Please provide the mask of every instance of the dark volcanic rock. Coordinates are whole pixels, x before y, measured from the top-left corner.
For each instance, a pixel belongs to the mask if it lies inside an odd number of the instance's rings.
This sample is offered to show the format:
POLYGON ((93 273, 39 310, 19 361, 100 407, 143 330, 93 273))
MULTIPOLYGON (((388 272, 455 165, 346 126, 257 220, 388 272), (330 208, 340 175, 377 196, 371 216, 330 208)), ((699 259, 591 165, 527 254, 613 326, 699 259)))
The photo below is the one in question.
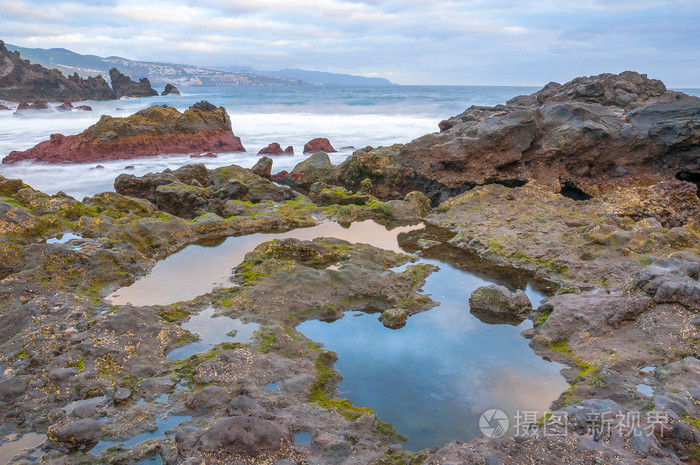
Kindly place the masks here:
POLYGON ((164 96, 167 95, 179 95, 181 94, 178 88, 171 84, 166 84, 164 91, 160 94, 164 96))
POLYGON ((154 155, 212 151, 223 152, 245 151, 239 139, 233 134, 229 117, 224 107, 217 108, 206 102, 200 102, 182 113, 174 108, 165 106, 154 106, 140 111, 126 118, 104 116, 94 125, 76 136, 52 135, 49 141, 42 142, 33 148, 23 152, 13 151, 3 159, 3 163, 10 163, 22 160, 32 160, 53 163, 63 163, 127 159, 154 155))
POLYGON ((74 106, 74 110, 87 111, 93 111, 92 107, 88 105, 80 105, 75 107, 74 106))
POLYGON ((552 83, 533 95, 516 97, 506 104, 493 107, 471 107, 463 113, 440 123, 440 132, 426 135, 394 150, 382 160, 368 160, 371 151, 362 150, 342 165, 338 183, 355 190, 366 176, 371 180, 379 197, 395 197, 413 190, 422 190, 436 203, 480 185, 495 183, 514 186, 535 179, 554 186, 563 180, 593 196, 618 186, 647 185, 670 179, 681 173, 688 179, 695 179, 700 171, 700 130, 695 122, 700 115, 700 98, 667 90, 661 82, 633 72, 625 72, 618 75, 610 74, 579 78, 563 85, 552 83))
POLYGON ((109 72, 113 90, 117 97, 140 97, 157 96, 159 93, 152 88, 149 80, 145 77, 136 82, 129 77, 119 72, 116 68, 112 68, 109 72))
POLYGON ((37 99, 31 104, 24 101, 19 104, 17 108, 17 112, 28 110, 48 110, 49 106, 47 102, 41 99, 37 99))
POLYGON ((330 153, 337 152, 332 146, 327 138, 315 138, 306 143, 303 150, 304 153, 314 153, 324 151, 322 152, 330 153))
POLYGON ((281 426, 271 421, 253 417, 230 417, 206 430, 199 440, 198 448, 207 452, 217 452, 222 451, 234 454, 243 454, 251 456, 255 456, 265 453, 272 453, 278 451, 285 442, 289 444, 292 440, 291 433, 281 426))
POLYGON ((98 100, 112 99, 116 98, 115 94, 104 79, 100 76, 84 79, 75 74, 66 78, 61 72, 55 69, 49 69, 37 64, 32 64, 27 60, 22 60, 18 52, 11 53, 5 47, 4 42, 0 41, 0 99, 15 101, 42 99, 53 101, 69 101, 93 99, 98 100))
POLYGON ((47 433, 50 440, 54 442, 60 443, 70 449, 76 449, 83 445, 97 442, 100 435, 102 425, 99 421, 92 419, 81 419, 59 426, 54 426, 50 427, 47 433))

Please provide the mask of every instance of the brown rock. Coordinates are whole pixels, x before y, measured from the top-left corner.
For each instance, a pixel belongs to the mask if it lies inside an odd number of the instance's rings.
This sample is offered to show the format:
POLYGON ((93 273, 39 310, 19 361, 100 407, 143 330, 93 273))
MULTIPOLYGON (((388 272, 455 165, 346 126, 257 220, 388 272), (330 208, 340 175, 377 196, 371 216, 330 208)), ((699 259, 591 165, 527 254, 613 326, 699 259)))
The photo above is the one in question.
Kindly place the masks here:
POLYGON ((285 153, 278 142, 274 142, 263 148, 257 153, 259 154, 270 155, 277 155, 285 153))
POLYGON ((67 101, 60 105, 56 107, 57 110, 62 111, 72 111, 73 109, 73 107, 71 103, 67 101))
POLYGON ((273 162, 269 157, 261 157, 258 161, 252 168, 253 173, 257 174, 257 175, 265 178, 270 179, 273 162))
POLYGON ((160 94, 164 96, 167 95, 181 95, 180 90, 179 92, 178 88, 171 84, 166 84, 164 91, 160 94))
POLYGON ((11 110, 10 108, 5 105, 0 104, 0 111, 7 110, 11 110))
POLYGON ((303 150, 304 153, 312 153, 321 152, 332 153, 336 151, 332 146, 327 138, 315 138, 306 143, 303 150))
POLYGON ((129 77, 119 72, 116 68, 112 68, 109 72, 113 90, 117 97, 140 97, 157 96, 158 92, 151 87, 150 82, 146 77, 142 78, 137 82, 134 81, 129 77))

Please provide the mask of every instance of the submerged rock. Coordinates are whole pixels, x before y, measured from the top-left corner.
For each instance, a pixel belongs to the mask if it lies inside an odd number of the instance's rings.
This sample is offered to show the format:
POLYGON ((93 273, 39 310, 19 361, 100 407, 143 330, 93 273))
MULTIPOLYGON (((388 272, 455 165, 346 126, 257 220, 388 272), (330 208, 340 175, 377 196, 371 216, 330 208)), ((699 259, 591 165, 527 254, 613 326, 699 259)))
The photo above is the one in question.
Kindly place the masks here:
POLYGON ((98 122, 80 134, 74 136, 52 135, 50 139, 24 152, 13 151, 3 159, 3 163, 11 163, 22 160, 32 160, 51 163, 71 163, 134 158, 164 154, 216 151, 245 151, 239 139, 233 134, 229 117, 224 107, 217 108, 206 102, 200 102, 182 113, 172 107, 164 106, 153 106, 125 118, 102 116, 98 122))
POLYGON ((273 142, 259 151, 258 154, 271 155, 294 154, 293 147, 289 146, 283 150, 279 143, 273 142))

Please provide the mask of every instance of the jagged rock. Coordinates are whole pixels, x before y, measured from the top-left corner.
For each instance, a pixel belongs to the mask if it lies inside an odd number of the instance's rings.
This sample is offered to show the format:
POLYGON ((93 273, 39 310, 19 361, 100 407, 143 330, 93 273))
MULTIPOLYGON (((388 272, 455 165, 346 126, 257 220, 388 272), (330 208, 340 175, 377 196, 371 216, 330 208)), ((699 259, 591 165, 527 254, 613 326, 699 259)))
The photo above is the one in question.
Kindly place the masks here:
POLYGON ((0 41, 0 99, 15 101, 42 99, 53 101, 101 100, 116 98, 115 94, 104 79, 100 76, 83 79, 76 74, 66 78, 61 72, 55 69, 49 69, 37 64, 32 64, 27 60, 23 60, 18 52, 11 53, 6 48, 3 41, 0 41))
POLYGON ((328 155, 325 151, 315 153, 305 160, 299 163, 293 168, 292 172, 287 175, 285 179, 286 183, 292 186, 308 189, 313 184, 319 182, 332 182, 335 178, 338 167, 332 164, 328 155))
POLYGON ((693 181, 700 172, 700 130, 692 123, 700 114, 700 99, 666 89, 661 82, 633 72, 625 72, 618 75, 606 74, 576 79, 564 85, 550 84, 534 95, 517 97, 506 104, 493 107, 474 107, 440 124, 441 132, 426 135, 398 148, 356 151, 341 167, 338 183, 355 191, 363 178, 370 178, 379 198, 396 198, 412 190, 422 190, 435 204, 477 186, 491 183, 516 184, 535 179, 555 186, 562 178, 593 197, 617 186, 642 185, 679 178, 693 181))
POLYGON ((282 149, 282 148, 279 143, 275 142, 274 142, 261 149, 258 153, 260 155, 279 155, 285 153, 289 153, 282 149))
POLYGON ((41 99, 37 99, 31 104, 23 100, 17 107, 16 113, 28 110, 47 110, 50 108, 46 100, 41 99))
POLYGON ((166 84, 164 91, 160 94, 164 96, 167 95, 181 95, 181 94, 178 88, 171 84, 166 84))
POLYGON ((62 111, 72 111, 74 108, 71 103, 67 101, 60 105, 56 107, 57 110, 62 111))
POLYGON ((269 157, 261 157, 252 168, 252 172, 264 178, 270 179, 273 162, 269 157))
POLYGON ((125 97, 140 97, 157 96, 159 93, 152 88, 149 80, 145 77, 136 82, 129 77, 123 74, 116 68, 112 68, 109 72, 109 74, 114 92, 118 98, 125 97))
POLYGON ((102 116, 98 122, 81 133, 74 136, 52 135, 50 139, 24 152, 13 151, 3 159, 3 163, 10 163, 22 160, 31 160, 53 163, 79 162, 126 159, 163 154, 215 151, 221 152, 245 151, 239 139, 233 134, 229 117, 224 107, 217 108, 206 102, 200 102, 182 113, 172 107, 164 106, 154 106, 138 112, 126 118, 106 116, 102 116))
POLYGON ((315 138, 306 143, 303 150, 304 153, 312 153, 321 152, 332 153, 336 151, 332 146, 327 138, 315 138))

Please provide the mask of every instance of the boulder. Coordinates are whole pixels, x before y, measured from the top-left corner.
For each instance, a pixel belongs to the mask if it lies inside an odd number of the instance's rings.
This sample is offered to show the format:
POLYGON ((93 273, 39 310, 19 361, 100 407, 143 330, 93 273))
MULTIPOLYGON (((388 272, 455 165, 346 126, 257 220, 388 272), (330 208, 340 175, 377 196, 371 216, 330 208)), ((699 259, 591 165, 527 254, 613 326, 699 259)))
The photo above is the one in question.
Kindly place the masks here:
POLYGON ((8 106, 1 104, 0 105, 0 111, 11 111, 11 107, 10 109, 8 106))
POLYGON ((152 88, 149 80, 145 77, 136 82, 129 77, 123 74, 116 68, 112 68, 109 72, 112 88, 117 98, 126 97, 140 97, 157 96, 159 93, 152 88))
POLYGON ((327 138, 315 138, 306 143, 303 150, 304 153, 312 153, 321 152, 332 153, 336 151, 332 146, 327 138))
POLYGON ((94 443, 98 441, 101 433, 102 425, 99 421, 90 418, 73 421, 60 425, 54 425, 50 426, 47 432, 47 436, 52 442, 60 444, 70 449, 77 449, 84 445, 94 443))
POLYGON ((315 153, 305 160, 297 164, 285 179, 286 183, 292 186, 308 189, 313 184, 319 182, 331 182, 335 179, 338 167, 332 164, 328 155, 325 151, 315 153))
POLYGON ((258 153, 260 155, 279 155, 285 153, 285 152, 282 148, 279 143, 275 142, 274 142, 261 149, 258 153))
POLYGON ((171 84, 166 84, 164 91, 160 94, 164 96, 167 95, 181 95, 181 94, 178 88, 171 84))
POLYGON ((265 178, 270 179, 273 162, 269 157, 263 156, 265 157, 260 158, 252 168, 252 172, 259 176, 265 178))
POLYGON ((17 107, 17 112, 20 112, 28 110, 47 110, 50 108, 46 100, 41 99, 37 99, 31 104, 23 100, 17 107))
POLYGON ((226 152, 245 151, 238 137, 233 134, 229 117, 224 107, 217 108, 207 102, 201 102, 192 106, 183 113, 172 107, 164 106, 155 106, 145 109, 125 118, 121 117, 102 116, 98 122, 78 135, 72 136, 52 135, 50 140, 41 143, 26 151, 13 151, 3 159, 3 163, 10 163, 22 160, 34 160, 39 162, 58 163, 84 162, 134 158, 159 155, 198 152, 226 152))
POLYGON ((62 111, 71 111, 74 109, 71 103, 67 101, 60 105, 56 107, 57 110, 62 111))
POLYGON ((74 106, 74 110, 83 111, 93 111, 92 107, 88 105, 79 105, 75 107, 74 106))
POLYGON ((230 417, 208 428, 199 439, 198 449, 207 452, 221 452, 251 456, 255 456, 266 453, 273 453, 278 451, 284 443, 291 444, 292 436, 290 432, 280 425, 271 421, 253 417, 230 417))
POLYGON ((483 313, 489 314, 497 318, 504 318, 508 319, 513 318, 524 319, 532 309, 531 302, 525 293, 521 290, 513 292, 501 285, 491 284, 491 285, 479 287, 472 293, 469 299, 470 308, 472 312, 483 313))

